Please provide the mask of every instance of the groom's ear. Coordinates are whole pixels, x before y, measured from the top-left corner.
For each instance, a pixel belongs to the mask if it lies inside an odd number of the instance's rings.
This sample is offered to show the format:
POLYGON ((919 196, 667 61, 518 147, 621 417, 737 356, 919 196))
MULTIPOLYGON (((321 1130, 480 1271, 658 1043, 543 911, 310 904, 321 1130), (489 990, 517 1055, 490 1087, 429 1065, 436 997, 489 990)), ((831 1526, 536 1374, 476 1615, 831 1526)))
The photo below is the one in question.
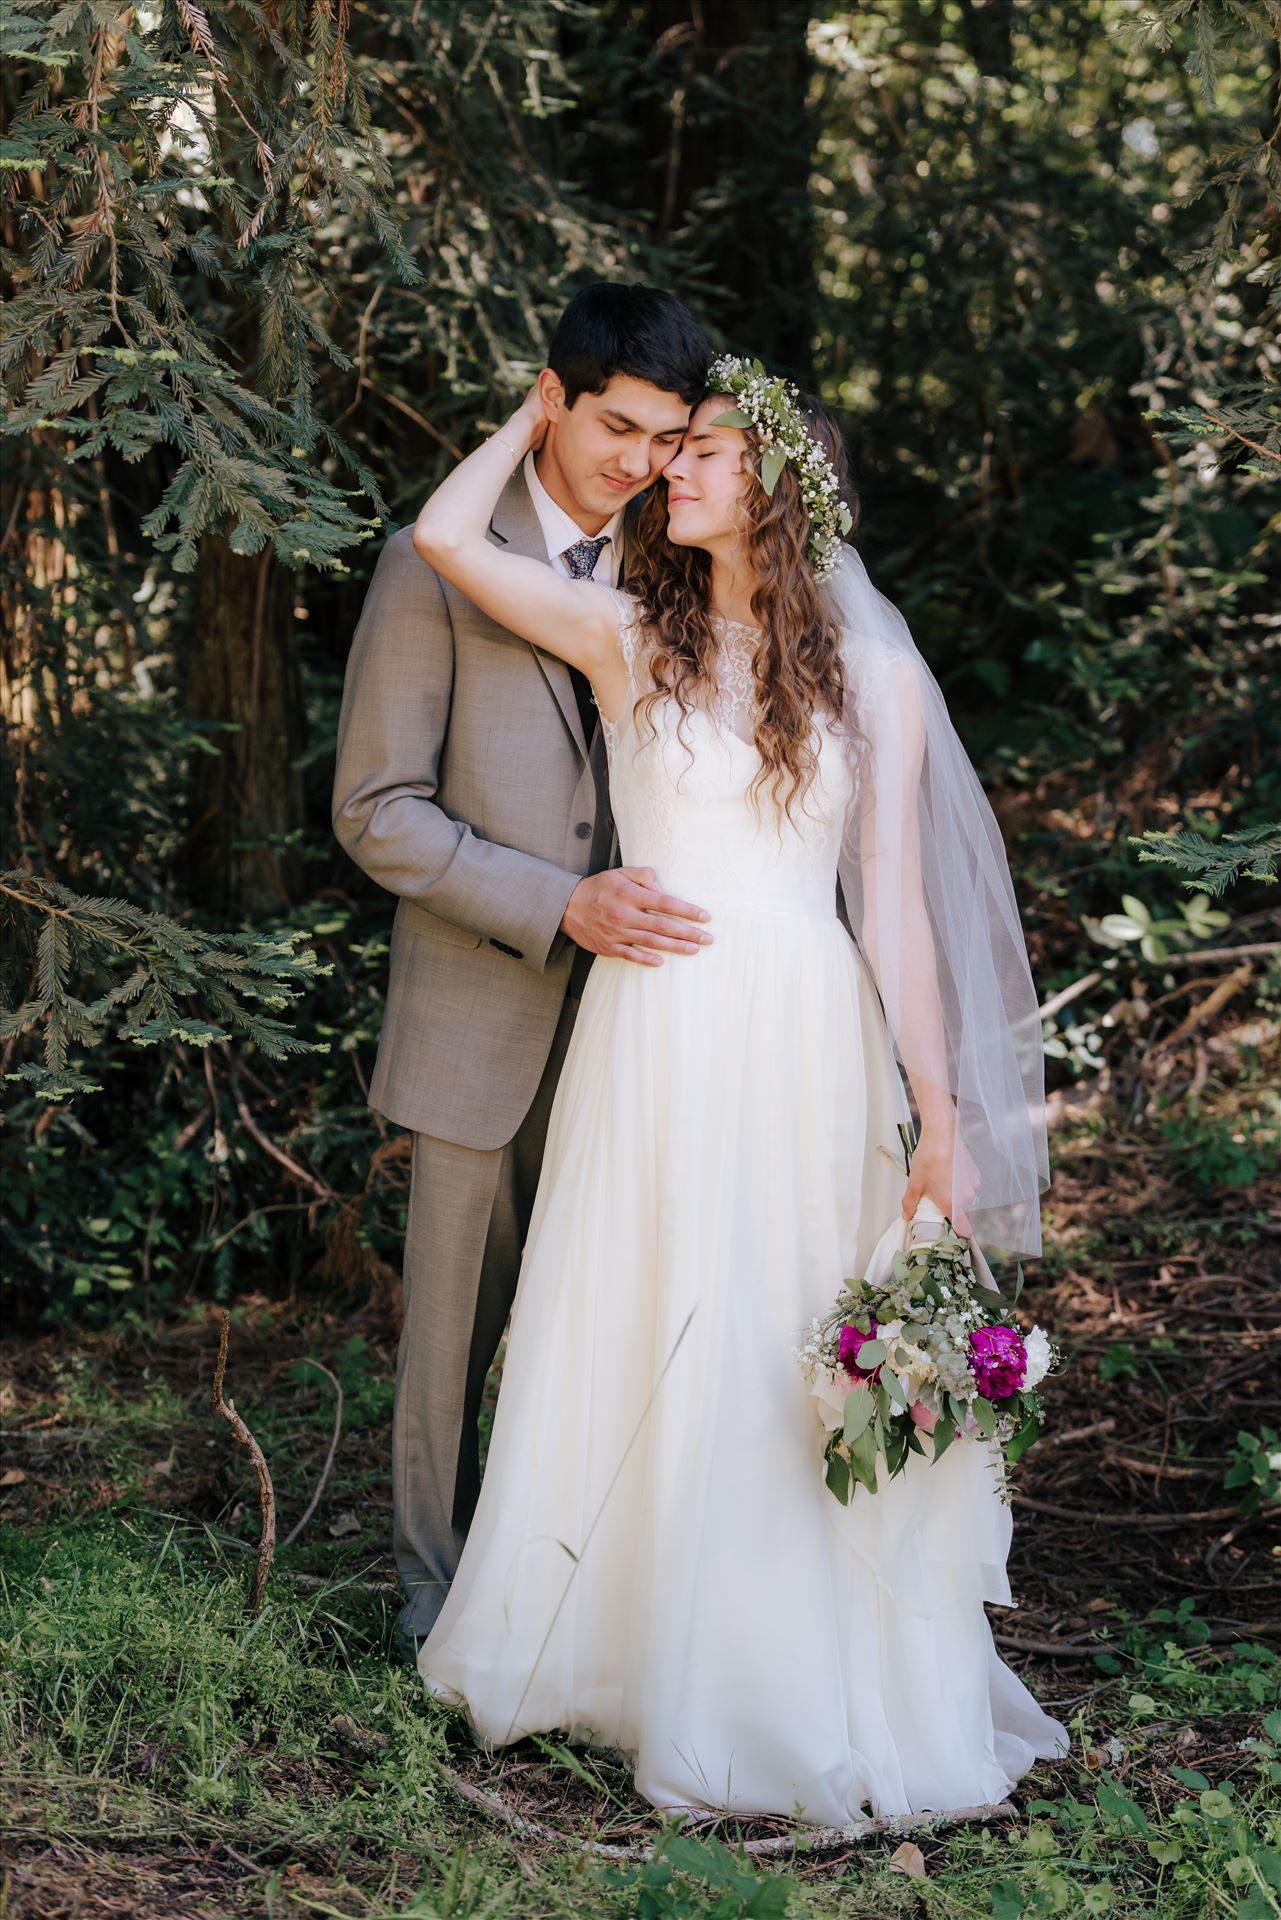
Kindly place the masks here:
POLYGON ((549 368, 544 368, 538 376, 537 385, 550 421, 557 422, 568 409, 565 388, 559 376, 549 368))

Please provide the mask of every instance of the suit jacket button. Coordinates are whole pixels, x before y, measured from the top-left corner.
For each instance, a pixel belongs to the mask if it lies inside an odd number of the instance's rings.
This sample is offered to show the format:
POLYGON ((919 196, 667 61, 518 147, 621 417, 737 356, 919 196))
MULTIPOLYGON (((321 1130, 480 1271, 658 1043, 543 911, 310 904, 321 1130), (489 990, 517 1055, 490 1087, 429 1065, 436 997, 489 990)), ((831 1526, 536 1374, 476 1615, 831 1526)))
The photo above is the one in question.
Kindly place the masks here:
POLYGON ((592 832, 592 828, 589 822, 581 821, 575 826, 575 832, 578 838, 582 839, 586 839, 590 837, 592 832))

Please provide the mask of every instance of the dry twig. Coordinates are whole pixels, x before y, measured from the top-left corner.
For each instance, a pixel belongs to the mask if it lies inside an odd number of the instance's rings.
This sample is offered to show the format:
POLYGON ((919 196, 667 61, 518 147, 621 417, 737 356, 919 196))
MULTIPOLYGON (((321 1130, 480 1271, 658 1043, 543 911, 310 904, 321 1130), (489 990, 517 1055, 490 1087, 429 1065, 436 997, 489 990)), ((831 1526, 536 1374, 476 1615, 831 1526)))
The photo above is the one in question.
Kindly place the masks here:
POLYGON ((238 1440, 248 1449, 258 1479, 262 1523, 257 1563, 250 1592, 250 1607, 255 1612, 260 1608, 276 1546, 276 1510, 274 1490, 265 1456, 250 1430, 231 1402, 223 1399, 223 1387, 229 1336, 229 1312, 223 1308, 220 1317, 219 1347, 212 1388, 212 1410, 229 1422, 238 1440))

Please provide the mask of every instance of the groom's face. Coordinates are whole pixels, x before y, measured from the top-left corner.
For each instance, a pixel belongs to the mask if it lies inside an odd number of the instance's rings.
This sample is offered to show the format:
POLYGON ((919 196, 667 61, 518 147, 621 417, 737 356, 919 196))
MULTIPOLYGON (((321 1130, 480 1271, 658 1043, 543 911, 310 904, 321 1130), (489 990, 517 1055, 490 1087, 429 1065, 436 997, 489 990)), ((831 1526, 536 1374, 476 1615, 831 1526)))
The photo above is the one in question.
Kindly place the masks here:
POLYGON ((581 393, 571 408, 566 402, 564 388, 554 374, 545 371, 540 383, 550 423, 540 475, 548 465, 582 516, 595 519, 602 525, 624 504, 657 480, 679 448, 689 420, 690 406, 679 396, 629 376, 615 375, 600 394, 581 393))

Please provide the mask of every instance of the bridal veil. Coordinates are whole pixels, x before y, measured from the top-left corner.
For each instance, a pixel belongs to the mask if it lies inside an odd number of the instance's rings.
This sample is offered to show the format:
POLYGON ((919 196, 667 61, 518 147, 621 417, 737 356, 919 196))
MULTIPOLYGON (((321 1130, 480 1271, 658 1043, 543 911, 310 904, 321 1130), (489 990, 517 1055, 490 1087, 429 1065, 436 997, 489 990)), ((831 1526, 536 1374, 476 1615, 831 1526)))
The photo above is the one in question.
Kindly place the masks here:
POLYGON ((897 608, 874 587, 857 552, 846 546, 838 569, 823 589, 842 627, 846 688, 843 725, 856 781, 838 869, 850 926, 877 984, 897 1056, 913 1082, 944 1089, 954 1102, 953 1193, 956 1211, 965 1207, 974 1239, 1011 1256, 1036 1256, 1041 1250, 1039 1197, 1049 1183, 1044 1107, 1042 1027, 1005 850, 996 819, 949 717, 944 698, 897 608))

